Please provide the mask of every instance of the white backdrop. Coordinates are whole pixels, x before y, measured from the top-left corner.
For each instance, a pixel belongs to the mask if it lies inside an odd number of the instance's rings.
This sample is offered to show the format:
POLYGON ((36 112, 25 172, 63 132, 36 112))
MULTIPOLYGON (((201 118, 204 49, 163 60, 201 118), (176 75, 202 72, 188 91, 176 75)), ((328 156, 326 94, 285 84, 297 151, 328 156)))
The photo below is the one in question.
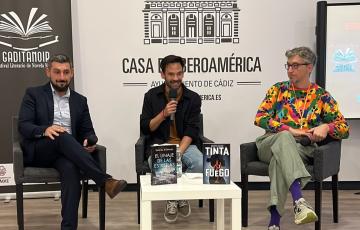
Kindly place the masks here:
MULTIPOLYGON (((116 177, 125 178, 131 183, 136 182, 134 151, 134 145, 139 135, 139 116, 142 106, 143 95, 149 89, 152 82, 162 80, 157 72, 157 59, 169 54, 175 54, 189 58, 214 58, 223 60, 232 57, 259 57, 261 71, 232 73, 224 72, 186 73, 184 79, 192 82, 205 80, 261 81, 261 85, 235 85, 231 87, 190 87, 200 94, 222 95, 220 101, 203 100, 202 108, 204 119, 204 131, 206 136, 218 143, 231 143, 231 171, 233 180, 240 181, 240 168, 239 143, 251 141, 264 132, 253 124, 257 108, 264 96, 266 91, 274 82, 288 79, 283 65, 286 61, 284 54, 285 50, 298 46, 308 46, 315 49, 316 1, 310 0, 299 1, 293 0, 268 1, 264 0, 237 0, 237 6, 240 10, 239 15, 239 44, 144 44, 144 0, 129 1, 109 0, 100 2, 96 0, 72 0, 72 11, 75 76, 75 89, 87 96, 94 125, 101 144, 106 145, 108 150, 108 172, 116 177), (122 66, 124 58, 139 60, 139 58, 151 59, 155 69, 154 73, 125 73, 122 66), (124 83, 148 83, 147 86, 124 86, 124 83)), ((343 152, 341 180, 360 180, 360 163, 352 161, 358 153, 352 150, 359 149, 358 143, 360 126, 355 120, 352 124, 351 139, 343 142, 343 152)))

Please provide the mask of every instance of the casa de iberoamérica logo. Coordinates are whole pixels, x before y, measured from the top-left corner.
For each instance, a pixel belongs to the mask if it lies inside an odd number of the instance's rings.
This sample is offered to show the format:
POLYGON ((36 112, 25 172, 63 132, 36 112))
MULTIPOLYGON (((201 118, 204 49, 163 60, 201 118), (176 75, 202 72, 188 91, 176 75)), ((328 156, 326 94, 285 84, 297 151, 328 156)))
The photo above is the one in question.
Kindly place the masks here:
POLYGON ((174 43, 178 44, 195 43, 199 44, 212 43, 214 44, 229 43, 239 44, 239 14, 240 10, 237 4, 237 0, 151 0, 145 0, 145 8, 143 9, 144 17, 144 44, 167 44, 174 43))
MULTIPOLYGON (((36 63, 46 63, 51 53, 43 48, 45 47, 59 42, 59 35, 53 34, 53 29, 50 24, 46 19, 49 15, 45 14, 37 14, 38 8, 33 7, 30 11, 28 18, 21 19, 16 12, 12 11, 6 13, 2 13, 0 17, 0 41, 1 55, 0 68, 31 68, 36 63), (25 66, 26 62, 28 66, 25 66)), ((39 66, 43 68, 43 65, 39 66)))

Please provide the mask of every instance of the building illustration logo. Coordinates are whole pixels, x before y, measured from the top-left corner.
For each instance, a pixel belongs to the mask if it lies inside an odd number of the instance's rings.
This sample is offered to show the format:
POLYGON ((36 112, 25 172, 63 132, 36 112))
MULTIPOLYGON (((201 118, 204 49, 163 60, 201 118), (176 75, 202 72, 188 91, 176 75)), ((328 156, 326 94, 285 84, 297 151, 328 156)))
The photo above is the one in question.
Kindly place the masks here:
POLYGON ((145 0, 145 7, 143 11, 144 15, 144 44, 166 44, 175 43, 179 44, 194 43, 200 44, 211 43, 219 44, 224 43, 239 43, 239 9, 237 5, 237 0, 151 0, 145 0))
POLYGON ((7 13, 1 14, 0 21, 0 45, 9 47, 15 50, 22 51, 30 51, 38 49, 41 47, 47 46, 57 42, 59 42, 59 36, 51 34, 53 30, 50 26, 48 21, 43 20, 48 16, 45 14, 43 14, 36 19, 35 15, 38 9, 39 8, 32 8, 28 18, 26 24, 23 24, 20 18, 15 12, 11 11, 7 13))
POLYGON ((333 56, 333 60, 334 66, 333 72, 355 72, 355 66, 357 62, 358 64, 358 59, 354 50, 350 48, 348 48, 345 50, 338 49, 334 52, 333 56))

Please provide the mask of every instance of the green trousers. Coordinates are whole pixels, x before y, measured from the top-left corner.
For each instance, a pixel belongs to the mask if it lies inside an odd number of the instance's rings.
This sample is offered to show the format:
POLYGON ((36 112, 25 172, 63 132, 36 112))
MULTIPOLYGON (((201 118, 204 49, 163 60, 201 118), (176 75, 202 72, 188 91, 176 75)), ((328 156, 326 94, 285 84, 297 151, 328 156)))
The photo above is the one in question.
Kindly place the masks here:
POLYGON ((302 188, 310 181, 311 177, 305 166, 313 156, 314 149, 317 144, 313 144, 309 146, 303 146, 295 141, 295 139, 291 133, 287 131, 283 131, 278 133, 268 133, 261 136, 256 139, 256 143, 258 150, 258 156, 260 160, 269 164, 270 190, 270 200, 268 205, 268 209, 274 205, 277 209, 280 215, 283 216, 285 210, 284 208, 290 186, 296 179, 300 180, 302 188))

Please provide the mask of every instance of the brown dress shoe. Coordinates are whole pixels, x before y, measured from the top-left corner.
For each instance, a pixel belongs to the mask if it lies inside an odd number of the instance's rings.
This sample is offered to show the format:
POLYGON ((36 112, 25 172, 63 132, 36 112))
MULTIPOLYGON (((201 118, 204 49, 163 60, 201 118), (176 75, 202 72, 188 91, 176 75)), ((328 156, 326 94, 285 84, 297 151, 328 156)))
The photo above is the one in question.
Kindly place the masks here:
POLYGON ((111 199, 113 198, 126 187, 127 183, 125 180, 117 180, 112 178, 108 178, 105 182, 105 190, 107 194, 108 194, 111 199))

